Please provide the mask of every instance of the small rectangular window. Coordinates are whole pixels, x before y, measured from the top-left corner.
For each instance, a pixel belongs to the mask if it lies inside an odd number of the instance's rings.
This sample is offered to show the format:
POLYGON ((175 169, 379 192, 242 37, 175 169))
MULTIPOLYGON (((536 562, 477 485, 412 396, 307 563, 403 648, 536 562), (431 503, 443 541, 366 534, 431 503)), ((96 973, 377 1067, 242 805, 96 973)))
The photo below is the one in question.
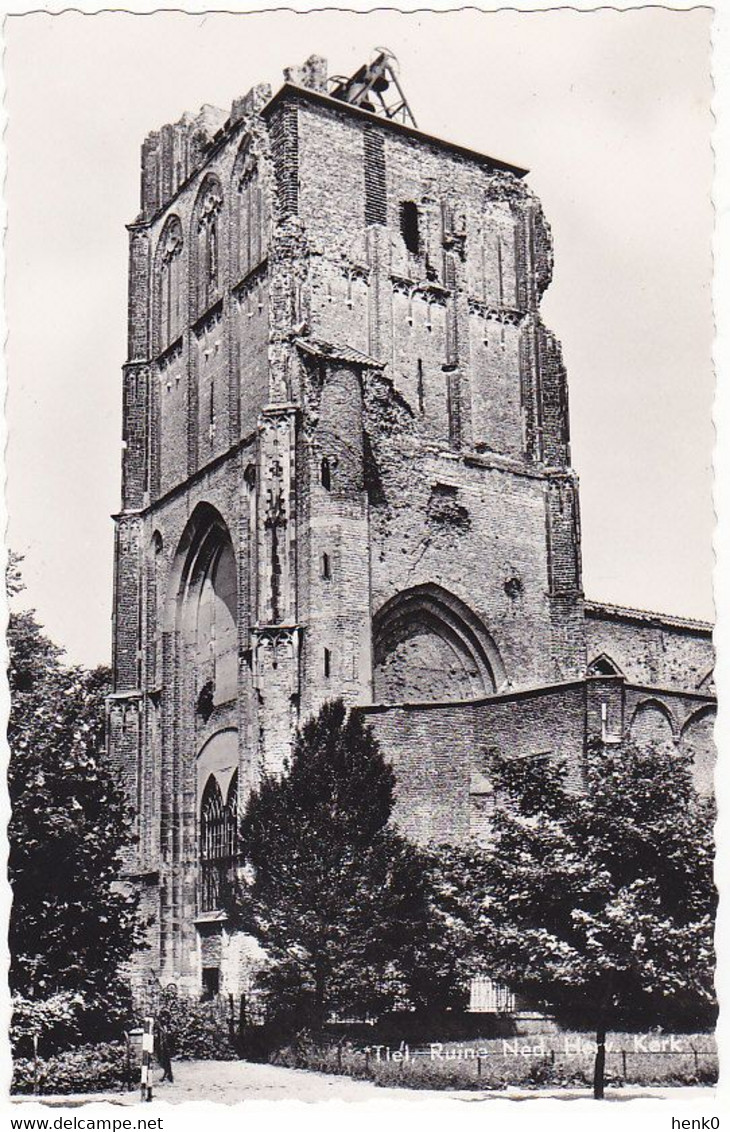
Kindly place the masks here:
POLYGON ((323 658, 323 666, 324 676, 328 678, 330 676, 331 666, 331 653, 329 649, 325 647, 323 658))
POLYGON ((331 576, 330 558, 327 553, 323 553, 321 563, 321 575, 323 579, 330 580, 331 576))

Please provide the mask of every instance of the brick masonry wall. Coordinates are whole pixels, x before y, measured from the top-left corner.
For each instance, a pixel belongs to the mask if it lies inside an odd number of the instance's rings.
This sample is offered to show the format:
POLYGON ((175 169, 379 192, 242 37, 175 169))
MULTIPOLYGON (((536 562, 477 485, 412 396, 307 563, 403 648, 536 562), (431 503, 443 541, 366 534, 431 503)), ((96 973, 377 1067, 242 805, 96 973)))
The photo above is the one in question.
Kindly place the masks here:
MULTIPOLYGON (((305 426, 302 465, 298 484, 302 510, 299 618, 306 627, 302 646, 302 716, 317 710, 324 700, 340 694, 349 705, 370 701, 372 678, 371 634, 369 504, 365 486, 363 381, 358 367, 325 360, 311 371, 316 386, 317 412, 305 426)), ((315 394, 310 390, 310 407, 315 394)))
MULTIPOLYGON (((149 878, 158 873, 160 919, 154 931, 162 949, 160 962, 167 977, 198 984, 194 920, 197 912, 199 794, 195 775, 196 755, 213 733, 231 725, 239 731, 239 773, 244 792, 258 774, 258 698, 254 690, 250 648, 252 549, 250 545, 249 496, 245 475, 254 450, 252 445, 202 474, 184 490, 173 494, 134 523, 134 545, 125 534, 125 553, 120 552, 118 569, 128 569, 130 578, 148 577, 148 583, 137 596, 136 617, 122 616, 122 631, 117 633, 119 674, 137 689, 131 700, 111 701, 111 745, 129 796, 139 816, 140 843, 134 857, 127 862, 128 871, 149 878), (196 711, 200 675, 197 663, 178 628, 175 598, 182 581, 180 573, 197 504, 203 501, 220 516, 231 537, 238 566, 239 686, 237 699, 216 709, 211 719, 202 720, 196 711), (154 563, 155 585, 149 585, 149 563, 154 563), (142 672, 137 661, 138 655, 147 658, 142 672), (133 551, 134 565, 124 566, 133 551)), ((128 578, 123 587, 126 609, 135 592, 128 578)), ((149 957, 141 956, 141 969, 150 966, 149 957)))
POLYGON ((582 780, 582 760, 585 732, 585 686, 576 684, 467 704, 420 705, 365 709, 365 717, 396 771, 398 785, 395 820, 404 833, 421 843, 463 843, 481 829, 490 751, 516 757, 550 754, 567 762, 570 779, 577 788, 582 780))
MULTIPOLYGON (((266 261, 269 218, 264 208, 264 235, 255 241, 247 257, 241 255, 239 245, 242 217, 240 206, 242 156, 250 152, 255 165, 247 183, 247 192, 261 190, 269 208, 274 172, 268 157, 268 134, 256 110, 262 101, 262 88, 254 88, 255 99, 241 100, 224 145, 199 151, 199 173, 186 182, 173 172, 157 190, 158 209, 150 209, 130 229, 130 359, 144 358, 150 366, 150 394, 156 409, 149 417, 149 468, 144 486, 151 499, 171 489, 255 429, 259 411, 268 400, 268 306, 266 261), (162 240, 173 217, 179 222, 183 243, 180 268, 181 306, 187 313, 179 339, 169 343, 159 334, 160 302, 158 286, 162 240), (202 268, 199 231, 200 210, 206 203, 199 190, 210 184, 218 185, 222 200, 217 227, 218 287, 204 301, 195 280, 202 268), (240 264, 245 263, 246 277, 239 276, 240 264)), ((154 142, 155 162, 167 160, 154 142)))
MULTIPOLYGON (((663 716, 638 685, 650 680, 688 689, 711 665, 703 636, 583 617, 578 484, 570 466, 566 379, 559 346, 540 321, 538 303, 552 272, 552 243, 538 202, 519 180, 480 161, 385 127, 378 120, 290 92, 263 115, 264 87, 235 103, 223 134, 215 113, 184 119, 148 138, 143 151, 143 216, 130 227, 129 359, 124 372, 123 506, 115 553, 115 696, 110 705, 111 751, 138 816, 140 843, 128 862, 157 917, 152 936, 162 977, 198 987, 203 945, 220 959, 226 986, 233 987, 243 958, 213 931, 197 932, 200 786, 196 762, 205 745, 223 730, 237 733, 242 797, 266 770, 281 770, 295 727, 330 696, 363 706, 398 774, 399 822, 418 840, 460 840, 483 831, 490 800, 485 785, 485 752, 564 757, 578 786, 585 737, 670 729, 673 744, 697 751, 708 780, 712 699, 666 694, 663 716), (457 611, 466 609, 460 644, 423 652, 478 686, 480 647, 491 651, 496 699, 465 703, 373 707, 374 624, 387 602, 411 591, 445 593, 457 611), (185 596, 202 538, 211 532, 229 541, 237 565, 237 695, 203 714, 199 699, 213 664, 195 637, 185 596), (183 234, 176 277, 183 290, 182 315, 162 332, 161 256, 175 253, 171 230, 183 234), (610 651, 628 677, 585 680, 587 623, 591 651, 610 651), (206 253, 202 231, 216 217, 217 285, 200 276, 206 253), (319 350, 316 342, 349 347, 349 362, 319 350), (255 240, 245 228, 254 208, 263 219, 255 240)), ((422 672, 377 685, 395 698, 399 686, 435 698, 422 672)))
POLYGON ((651 621, 592 612, 589 608, 586 617, 587 653, 589 663, 603 655, 610 658, 629 681, 650 686, 688 691, 709 690, 707 679, 714 665, 714 654, 711 630, 701 626, 682 628, 662 621, 659 615, 651 621))
POLYGON ((461 843, 482 833, 493 801, 489 786, 488 754, 495 751, 514 758, 546 755, 564 761, 572 787, 580 789, 583 782, 583 761, 586 742, 634 742, 688 754, 693 760, 695 786, 704 794, 713 790, 715 752, 712 732, 716 709, 710 697, 672 695, 652 696, 646 690, 626 686, 620 678, 595 678, 588 681, 508 695, 472 704, 418 704, 364 709, 365 717, 397 774, 397 803, 394 818, 404 833, 420 843, 461 843))
POLYGON ((691 757, 695 785, 701 793, 713 792, 716 755, 714 728, 716 717, 716 703, 713 696, 675 692, 627 685, 625 691, 624 718, 624 735, 627 740, 641 746, 650 745, 672 752, 679 751, 691 757))
MULTIPOLYGON (((537 347, 525 352, 519 345, 525 335, 535 338, 533 307, 546 283, 548 252, 538 265, 536 251, 549 239, 520 182, 424 144, 384 131, 376 162, 372 125, 308 103, 298 108, 299 216, 304 223, 310 260, 309 311, 313 336, 366 351, 375 345, 390 388, 366 397, 367 445, 378 490, 371 497, 371 578, 373 611, 399 590, 430 581, 444 586, 472 605, 504 652, 509 681, 518 685, 582 673, 584 666, 575 485, 551 488, 547 498, 538 479, 527 476, 535 447, 524 430, 542 418, 542 406, 528 413, 524 397, 535 395, 539 384, 525 369, 524 357, 539 359, 537 347), (433 520, 433 488, 442 482, 455 487, 468 520, 455 526, 433 520), (401 206, 408 200, 418 205, 422 251, 414 255, 403 243, 401 206), (368 227, 366 221, 374 216, 373 182, 384 183, 386 192, 377 216, 386 224, 368 227), (472 439, 485 464, 459 456, 472 439), (488 464, 501 455, 508 460, 498 473, 488 464), (552 565, 549 582, 544 576, 548 554, 552 565), (550 603, 550 591, 560 592, 562 600, 550 603)), ((559 467, 568 459, 564 373, 554 360, 556 347, 544 351, 552 370, 547 376, 546 431, 559 435, 548 456, 559 467)))

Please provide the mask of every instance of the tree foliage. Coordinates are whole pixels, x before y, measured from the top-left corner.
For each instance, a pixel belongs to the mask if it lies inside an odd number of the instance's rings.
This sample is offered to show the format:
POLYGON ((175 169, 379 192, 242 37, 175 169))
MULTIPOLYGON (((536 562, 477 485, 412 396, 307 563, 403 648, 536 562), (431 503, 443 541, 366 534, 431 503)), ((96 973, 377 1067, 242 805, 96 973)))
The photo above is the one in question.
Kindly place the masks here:
POLYGON ((401 837, 389 823, 394 803, 395 774, 383 758, 371 731, 356 712, 348 715, 341 701, 329 703, 299 732, 289 765, 282 777, 266 776, 250 798, 242 823, 241 842, 247 880, 239 889, 235 909, 240 924, 257 938, 269 960, 262 981, 279 1012, 287 1011, 293 1024, 320 1027, 331 1017, 375 1016, 407 1000, 414 1007, 451 1001, 458 992, 446 925, 432 905, 430 859, 401 837))
POLYGON ((713 804, 694 793, 688 761, 680 755, 649 749, 601 746, 589 752, 584 791, 571 790, 562 767, 548 759, 495 759, 492 770, 497 798, 491 837, 483 848, 445 854, 442 881, 443 897, 458 906, 463 928, 471 937, 471 963, 550 1008, 567 1011, 584 1023, 593 1021, 597 1029, 627 1019, 646 1026, 707 1023, 714 1015, 713 938, 716 893, 713 882, 713 804))
MULTIPOLYGON (((135 900, 118 885, 121 852, 130 839, 129 817, 123 796, 105 757, 105 698, 110 688, 108 669, 87 670, 63 664, 63 651, 46 637, 32 610, 10 613, 8 629, 10 695, 8 784, 12 811, 9 827, 9 877, 14 895, 9 930, 10 960, 9 983, 18 1004, 17 1019, 26 1029, 36 1003, 36 1016, 79 1038, 99 1035, 113 1026, 127 1007, 126 987, 118 971, 140 940, 135 900)), ((13 559, 8 581, 11 595, 21 588, 17 559, 13 559)))

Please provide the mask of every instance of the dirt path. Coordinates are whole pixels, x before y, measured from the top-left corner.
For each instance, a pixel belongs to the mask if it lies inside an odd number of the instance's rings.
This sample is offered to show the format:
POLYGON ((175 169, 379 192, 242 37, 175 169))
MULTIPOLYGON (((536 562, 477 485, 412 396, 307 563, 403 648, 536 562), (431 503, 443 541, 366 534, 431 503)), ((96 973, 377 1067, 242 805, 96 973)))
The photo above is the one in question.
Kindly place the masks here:
MULTIPOLYGON (((167 1083, 154 1086, 154 1100, 176 1103, 204 1099, 226 1103, 238 1103, 247 1099, 294 1099, 313 1102, 334 1099, 357 1101, 386 1100, 421 1102, 438 1098, 464 1103, 494 1099, 526 1100, 550 1096, 566 1099, 585 1099, 591 1094, 585 1089, 524 1090, 515 1088, 502 1092, 421 1090, 379 1087, 368 1081, 359 1081, 346 1077, 240 1061, 227 1062, 177 1062, 174 1067, 175 1080, 173 1086, 167 1083)), ((636 1086, 607 1091, 607 1101, 629 1100, 639 1097, 698 1103, 714 1101, 714 1089, 706 1087, 654 1088, 636 1086)))
MULTIPOLYGON (((356 1101, 391 1100, 420 1103, 435 1099, 464 1103, 484 1102, 495 1099, 526 1100, 549 1097, 567 1100, 587 1099, 589 1090, 566 1089, 522 1090, 516 1088, 499 1092, 418 1090, 378 1087, 370 1081, 356 1081, 344 1076, 337 1076, 240 1061, 174 1062, 174 1084, 160 1084, 158 1069, 153 1072, 153 1101, 176 1103, 205 1100, 234 1105, 246 1100, 290 1099, 315 1102, 336 1099, 356 1101)), ((607 1091, 607 1102, 625 1101, 638 1098, 671 1100, 675 1102, 713 1104, 716 1091, 710 1087, 656 1088, 635 1086, 607 1091)), ((71 1106, 103 1100, 116 1104, 135 1105, 139 1103, 139 1093, 91 1095, 83 1097, 52 1097, 36 1098, 43 1104, 55 1106, 71 1106)), ((30 1097, 19 1098, 15 1101, 33 1101, 30 1097)))
POLYGON ((174 1084, 167 1083, 154 1086, 154 1096, 156 1100, 176 1103, 204 1098, 225 1103, 236 1103, 248 1099, 295 1099, 309 1101, 335 1099, 360 1100, 407 1095, 417 1099, 418 1093, 410 1090, 382 1089, 367 1081, 356 1081, 344 1076, 329 1075, 242 1061, 180 1062, 174 1064, 174 1084))

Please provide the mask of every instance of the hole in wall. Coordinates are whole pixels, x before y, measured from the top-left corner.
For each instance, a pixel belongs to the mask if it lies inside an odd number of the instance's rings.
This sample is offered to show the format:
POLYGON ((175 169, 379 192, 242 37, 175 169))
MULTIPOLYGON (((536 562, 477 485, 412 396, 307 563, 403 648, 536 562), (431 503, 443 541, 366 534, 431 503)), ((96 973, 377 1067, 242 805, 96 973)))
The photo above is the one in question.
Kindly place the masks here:
POLYGON ((413 201, 406 201, 401 203, 400 216, 400 224, 402 237, 409 252, 414 255, 418 255, 420 251, 420 239, 418 207, 413 201))

